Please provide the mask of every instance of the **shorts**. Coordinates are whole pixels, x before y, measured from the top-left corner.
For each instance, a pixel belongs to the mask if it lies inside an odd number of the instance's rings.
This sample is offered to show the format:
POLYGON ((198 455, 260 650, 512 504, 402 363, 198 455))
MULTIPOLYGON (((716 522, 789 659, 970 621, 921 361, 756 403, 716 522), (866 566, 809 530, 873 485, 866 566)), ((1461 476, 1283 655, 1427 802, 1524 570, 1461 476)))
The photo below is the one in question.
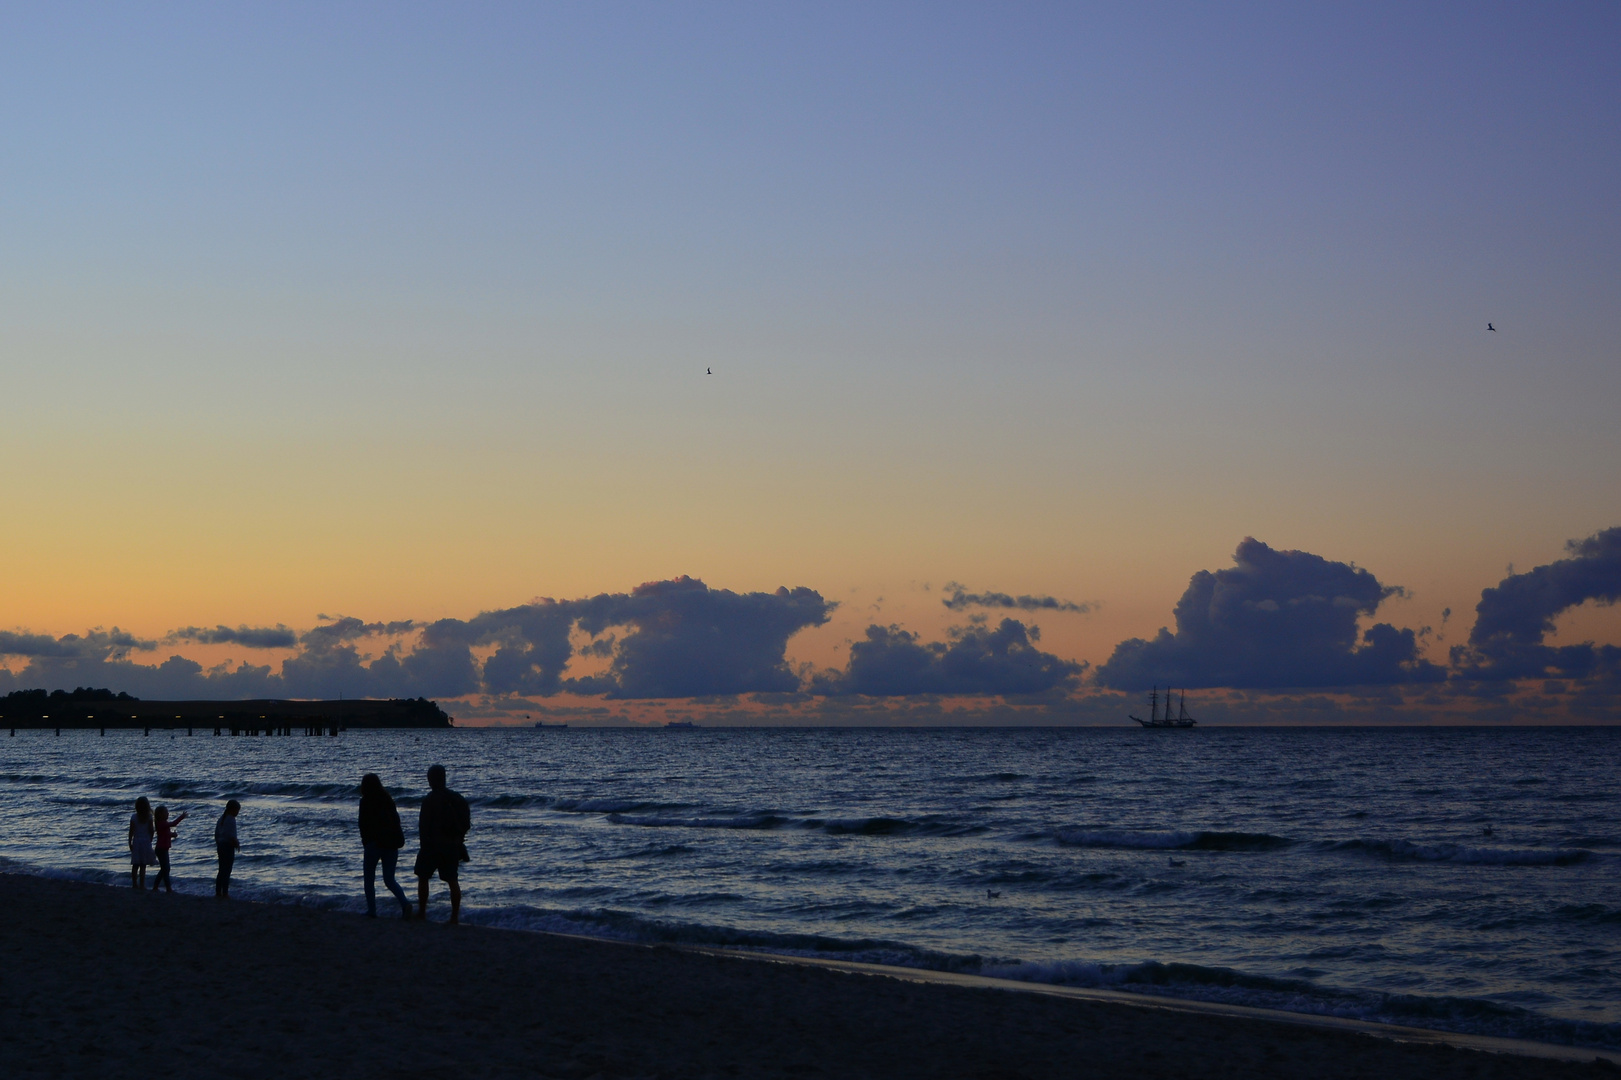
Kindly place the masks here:
POLYGON ((441 880, 449 883, 458 880, 459 851, 457 847, 425 848, 420 849, 415 861, 414 872, 419 878, 429 879, 437 872, 441 880))

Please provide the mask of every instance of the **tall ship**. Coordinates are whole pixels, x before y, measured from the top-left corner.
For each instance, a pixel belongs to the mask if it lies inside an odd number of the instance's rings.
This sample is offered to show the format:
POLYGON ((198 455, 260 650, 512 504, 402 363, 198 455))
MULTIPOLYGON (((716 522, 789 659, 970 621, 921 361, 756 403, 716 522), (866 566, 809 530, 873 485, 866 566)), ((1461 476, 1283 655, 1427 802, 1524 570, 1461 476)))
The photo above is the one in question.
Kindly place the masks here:
POLYGON ((1146 720, 1129 713, 1128 717, 1146 728, 1192 728, 1198 722, 1187 714, 1185 707, 1185 690, 1181 694, 1176 706, 1176 715, 1172 716, 1172 694, 1169 688, 1164 696, 1163 713, 1160 707, 1160 701, 1156 685, 1150 693, 1150 718, 1146 720))

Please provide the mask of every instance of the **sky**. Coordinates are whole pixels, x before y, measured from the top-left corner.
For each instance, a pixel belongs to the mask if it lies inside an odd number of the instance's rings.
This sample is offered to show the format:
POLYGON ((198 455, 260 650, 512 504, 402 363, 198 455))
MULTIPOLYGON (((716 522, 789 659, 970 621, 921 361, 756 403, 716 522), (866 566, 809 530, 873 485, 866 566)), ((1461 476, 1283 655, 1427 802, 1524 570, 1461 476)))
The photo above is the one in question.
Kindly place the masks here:
POLYGON ((7 408, 1 429, 0 690, 106 685, 153 697, 425 693, 473 721, 557 714, 618 721, 697 716, 720 722, 1120 722, 1148 684, 1195 687, 1211 719, 1613 720, 1621 703, 1621 533, 1621 301, 1621 11, 1611 4, 1007 5, 783 4, 15 6, 0 14, 0 352, 7 408))

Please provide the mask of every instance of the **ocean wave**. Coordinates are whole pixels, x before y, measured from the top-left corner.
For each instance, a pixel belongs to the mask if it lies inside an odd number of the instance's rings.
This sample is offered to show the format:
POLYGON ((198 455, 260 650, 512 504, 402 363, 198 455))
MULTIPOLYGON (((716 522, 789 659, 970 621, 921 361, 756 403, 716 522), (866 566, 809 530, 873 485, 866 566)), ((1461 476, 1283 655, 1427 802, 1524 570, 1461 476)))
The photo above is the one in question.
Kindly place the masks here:
POLYGON ((652 858, 658 858, 688 854, 692 853, 694 849, 686 845, 680 844, 651 845, 631 851, 616 854, 610 857, 614 860, 630 860, 652 858))
POLYGON ((518 905, 466 912, 465 921, 511 929, 561 933, 637 943, 726 948, 780 955, 825 958, 944 971, 976 972, 985 962, 981 956, 953 954, 881 939, 861 938, 853 939, 806 933, 791 933, 744 929, 660 918, 614 909, 557 911, 518 905))
POLYGON ((640 943, 716 947, 771 954, 840 960, 988 976, 1022 982, 1104 988, 1158 996, 1341 1017, 1470 1033, 1621 1050, 1621 1025, 1548 1017, 1518 1007, 1478 999, 1337 989, 1302 979, 1248 973, 1229 968, 1151 961, 1132 964, 1106 964, 1075 960, 1027 962, 932 950, 889 940, 756 931, 655 918, 617 910, 552 911, 520 906, 469 913, 469 921, 515 929, 562 933, 640 943))
POLYGON ((680 827, 684 828, 762 830, 778 828, 788 823, 789 819, 766 811, 729 817, 691 817, 613 813, 607 814, 607 820, 615 824, 657 828, 680 827))
POLYGON ((662 802, 642 799, 556 797, 533 794, 498 794, 468 799, 471 806, 498 808, 539 808, 565 813, 598 814, 631 813, 689 808, 690 804, 662 802))
POLYGON ((985 964, 977 973, 1019 981, 1111 989, 1315 1015, 1325 1015, 1474 1034, 1621 1050, 1621 1024, 1573 1020, 1545 1016, 1517 1007, 1479 999, 1336 989, 1301 979, 1280 978, 1194 964, 1149 962, 1127 965, 1096 964, 1078 960, 1041 963, 985 964))
POLYGON ((1517 849, 1486 847, 1472 847, 1446 842, 1426 844, 1402 840, 1382 840, 1355 839, 1323 844, 1327 850, 1355 854, 1397 862, 1401 861, 1513 866, 1566 866, 1578 864, 1594 857, 1594 853, 1584 849, 1517 849))
POLYGON ((1614 923, 1621 923, 1621 909, 1598 904, 1565 904, 1555 909, 1554 914, 1561 919, 1578 922, 1607 924, 1614 923))
POLYGON ((1053 834, 1060 844, 1079 847, 1162 850, 1246 851, 1264 851, 1281 849, 1293 845, 1294 841, 1270 834, 1226 831, 1186 831, 1146 832, 1122 830, 1062 830, 1053 834))
POLYGON ((932 817, 916 820, 886 817, 825 820, 808 819, 803 823, 806 828, 818 829, 831 835, 887 836, 900 835, 911 835, 945 837, 979 835, 989 830, 986 826, 946 818, 932 817))

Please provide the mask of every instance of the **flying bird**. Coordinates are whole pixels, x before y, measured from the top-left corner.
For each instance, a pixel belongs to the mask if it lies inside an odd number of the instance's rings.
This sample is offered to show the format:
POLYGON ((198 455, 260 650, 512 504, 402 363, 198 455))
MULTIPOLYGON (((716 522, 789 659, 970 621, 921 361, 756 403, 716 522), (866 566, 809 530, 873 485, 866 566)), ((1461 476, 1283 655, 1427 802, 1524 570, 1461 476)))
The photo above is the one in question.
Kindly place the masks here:
POLYGON ((1488 322, 1488 331, 1496 332, 1495 327, 1491 322, 1488 322))

